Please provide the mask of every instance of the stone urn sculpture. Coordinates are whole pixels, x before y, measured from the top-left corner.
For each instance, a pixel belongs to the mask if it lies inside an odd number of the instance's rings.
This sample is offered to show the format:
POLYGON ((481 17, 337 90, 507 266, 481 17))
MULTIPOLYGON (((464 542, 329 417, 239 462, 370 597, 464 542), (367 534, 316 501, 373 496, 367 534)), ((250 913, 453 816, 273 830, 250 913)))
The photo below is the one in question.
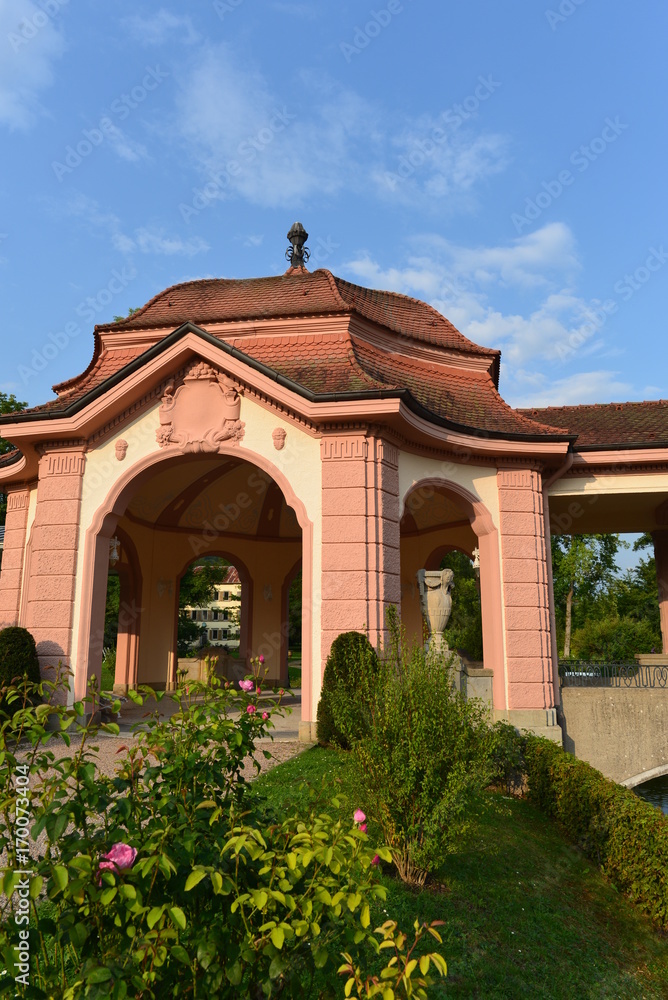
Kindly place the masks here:
POLYGON ((443 634, 447 625, 452 610, 452 599, 451 592, 454 586, 454 572, 450 569, 432 571, 420 569, 417 573, 421 610, 429 631, 429 636, 427 644, 427 652, 435 652, 440 653, 448 650, 448 645, 443 634))

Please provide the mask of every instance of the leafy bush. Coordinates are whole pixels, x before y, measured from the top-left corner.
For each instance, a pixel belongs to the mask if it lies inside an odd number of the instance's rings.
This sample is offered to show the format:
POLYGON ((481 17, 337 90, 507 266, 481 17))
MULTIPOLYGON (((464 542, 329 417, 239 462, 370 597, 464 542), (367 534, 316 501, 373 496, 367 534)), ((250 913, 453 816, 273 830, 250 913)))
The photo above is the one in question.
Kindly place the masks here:
POLYGON ((525 782, 525 737, 519 734, 515 727, 505 722, 498 722, 489 728, 485 735, 486 749, 490 770, 490 784, 503 787, 508 794, 517 794, 523 789, 525 782))
MULTIPOLYGON (((10 686, 12 682, 25 675, 30 683, 34 685, 40 684, 40 670, 35 641, 31 633, 24 628, 11 626, 0 631, 0 687, 10 686)), ((0 706, 5 707, 5 703, 0 694, 0 706)))
MULTIPOLYGON (((24 995, 119 1000, 188 995, 211 998, 304 997, 317 969, 324 969, 335 984, 342 954, 353 969, 352 979, 379 954, 380 946, 370 929, 370 906, 386 894, 377 879, 374 852, 389 861, 389 852, 381 847, 374 850, 359 823, 336 820, 325 811, 312 810, 307 817, 273 816, 247 792, 242 763, 270 728, 275 710, 261 701, 261 678, 248 676, 241 691, 220 683, 213 672, 205 684, 190 683, 169 695, 145 689, 129 695, 140 704, 145 696, 175 698, 177 711, 168 718, 154 719, 120 760, 113 778, 99 770, 94 742, 97 733, 118 734, 117 725, 83 726, 84 712, 95 708, 96 692, 71 708, 55 703, 56 684, 39 685, 52 703, 30 708, 31 685, 26 681, 8 694, 12 716, 0 717, 0 748, 5 755, 0 775, 0 847, 9 861, 1 882, 0 960, 13 970, 20 931, 11 914, 29 913, 30 984, 24 995), (30 864, 25 842, 16 840, 19 816, 30 815, 32 841, 44 834, 44 853, 30 864), (28 900, 16 870, 32 869, 28 900), (69 752, 71 727, 76 727, 76 742, 69 752), (49 715, 61 728, 46 727, 49 715)), ((406 997, 425 975, 404 963, 381 971, 382 982, 406 997)), ((373 997, 378 980, 366 977, 358 996, 373 997)), ((402 935, 390 932, 388 939, 402 953, 402 935)), ((441 956, 431 956, 435 970, 445 972, 441 956)), ((11 978, 5 989, 13 996, 18 985, 11 978)))
POLYGON ((352 753, 361 799, 379 822, 401 879, 423 885, 428 875, 440 867, 446 856, 457 847, 470 823, 473 802, 492 777, 488 746, 486 709, 480 702, 466 700, 455 690, 450 662, 435 654, 427 654, 419 644, 409 649, 395 614, 387 615, 391 640, 387 655, 382 658, 378 678, 370 692, 370 719, 364 736, 353 745, 352 753))
POLYGON ((367 730, 369 718, 369 706, 371 695, 378 673, 378 657, 366 635, 355 631, 340 634, 333 642, 326 664, 317 716, 317 735, 319 743, 326 745, 333 744, 347 750, 367 730))
POLYGON ((607 779, 589 764, 576 758, 551 741, 528 734, 525 753, 529 795, 547 814, 555 818, 566 832, 619 888, 663 929, 668 928, 668 818, 652 805, 639 799, 633 792, 607 779))
POLYGON ((661 636, 648 620, 637 620, 627 617, 618 617, 614 616, 588 620, 581 628, 574 631, 571 644, 572 654, 575 658, 601 660, 607 662, 633 660, 635 653, 648 653, 654 648, 661 649, 661 636))

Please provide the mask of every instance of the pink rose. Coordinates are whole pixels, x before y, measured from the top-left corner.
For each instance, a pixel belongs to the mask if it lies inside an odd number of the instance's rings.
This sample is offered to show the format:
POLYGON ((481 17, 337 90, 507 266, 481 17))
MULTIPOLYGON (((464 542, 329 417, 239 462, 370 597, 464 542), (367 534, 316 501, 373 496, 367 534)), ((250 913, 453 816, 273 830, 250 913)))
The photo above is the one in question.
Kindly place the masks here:
POLYGON ((258 661, 260 664, 264 664, 265 660, 263 655, 261 655, 258 657, 258 661))
POLYGON ((253 714, 257 711, 255 706, 251 704, 252 705, 248 705, 246 710, 248 714, 253 714))
POLYGON ((137 850, 129 845, 120 842, 113 845, 109 852, 101 857, 106 860, 100 863, 100 867, 115 867, 120 870, 130 868, 133 864, 137 855, 137 850), (105 861, 109 863, 105 865, 105 861))
POLYGON ((261 687, 262 686, 258 685, 256 687, 256 693, 259 694, 261 693, 261 687))
POLYGON ((361 832, 366 833, 367 828, 367 824, 365 823, 361 823, 363 824, 360 824, 359 828, 361 832))
MULTIPOLYGON (((137 849, 120 842, 113 845, 109 852, 103 856, 98 865, 98 871, 106 870, 118 871, 130 868, 133 864, 137 855, 137 849)), ((101 878, 98 878, 98 885, 101 884, 101 878)))
POLYGON ((241 680, 237 683, 239 683, 239 687, 243 690, 247 692, 251 692, 255 686, 253 681, 249 680, 241 680))
POLYGON ((381 859, 380 858, 378 854, 376 854, 372 860, 371 863, 373 865, 377 865, 379 864, 381 859))
POLYGON ((361 809, 357 809, 354 814, 353 818, 355 823, 360 824, 366 822, 366 817, 364 813, 361 809))
POLYGON ((269 713, 265 711, 265 712, 262 713, 262 720, 264 721, 268 719, 269 717, 269 713))

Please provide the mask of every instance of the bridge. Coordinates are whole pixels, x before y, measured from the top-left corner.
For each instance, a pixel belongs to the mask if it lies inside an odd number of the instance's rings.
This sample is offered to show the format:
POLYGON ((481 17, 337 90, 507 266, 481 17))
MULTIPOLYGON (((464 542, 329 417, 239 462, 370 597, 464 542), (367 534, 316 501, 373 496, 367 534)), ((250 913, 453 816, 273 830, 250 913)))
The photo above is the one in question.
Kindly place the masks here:
POLYGON ((566 750, 591 764, 612 780, 631 788, 653 778, 668 774, 668 657, 664 655, 643 655, 638 662, 619 664, 569 663, 560 667, 561 683, 563 745, 566 750))

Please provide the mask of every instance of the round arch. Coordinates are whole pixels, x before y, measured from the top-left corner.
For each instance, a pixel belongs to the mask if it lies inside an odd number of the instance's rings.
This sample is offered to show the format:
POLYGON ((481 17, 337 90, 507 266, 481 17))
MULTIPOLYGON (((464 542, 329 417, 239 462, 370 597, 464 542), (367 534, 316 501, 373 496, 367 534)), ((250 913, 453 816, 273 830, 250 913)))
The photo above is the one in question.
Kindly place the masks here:
POLYGON ((635 775, 618 783, 630 789, 636 787, 641 784, 654 778, 662 777, 668 774, 668 762, 635 775))
MULTIPOLYGON (((109 540, 113 535, 119 519, 125 511, 130 500, 145 482, 149 481, 155 471, 186 462, 194 462, 211 456, 185 453, 179 448, 169 447, 143 457, 121 473, 94 514, 84 536, 84 551, 75 670, 74 697, 79 700, 85 697, 88 676, 91 668, 98 669, 101 656, 100 638, 102 631, 109 540)), ((288 505, 293 509, 302 532, 303 591, 311 596, 313 583, 313 525, 308 516, 305 505, 281 470, 262 455, 240 446, 222 445, 217 453, 221 458, 238 458, 263 471, 277 483, 288 505)), ((303 632, 303 697, 306 704, 310 704, 313 639, 312 634, 312 602, 309 597, 303 604, 302 628, 303 632)))
MULTIPOLYGON (((489 510, 480 499, 460 484, 444 479, 429 477, 411 484, 401 499, 401 517, 408 510, 417 508, 411 498, 418 496, 422 506, 431 502, 437 493, 450 498, 460 507, 468 524, 477 538, 480 563, 480 590, 482 610, 484 667, 493 670, 493 700, 496 711, 508 708, 503 629, 503 615, 499 542, 498 531, 489 510)), ((447 545, 434 546, 432 556, 447 548, 461 547, 451 543, 447 545)))

